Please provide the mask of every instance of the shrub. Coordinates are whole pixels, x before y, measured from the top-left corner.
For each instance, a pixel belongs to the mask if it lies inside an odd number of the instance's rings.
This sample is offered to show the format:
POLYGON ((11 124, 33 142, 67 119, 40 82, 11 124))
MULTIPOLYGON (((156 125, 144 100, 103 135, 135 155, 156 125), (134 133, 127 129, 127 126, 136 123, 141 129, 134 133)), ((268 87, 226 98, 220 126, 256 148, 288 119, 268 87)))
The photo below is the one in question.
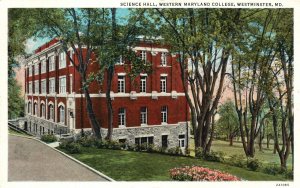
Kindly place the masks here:
POLYGON ((224 162, 224 159, 225 153, 220 151, 218 152, 217 152, 212 151, 204 155, 204 159, 208 161, 220 162, 224 162))
POLYGON ((197 148, 195 152, 195 156, 196 158, 200 158, 208 161, 223 162, 224 161, 225 153, 220 151, 218 152, 210 151, 209 153, 205 154, 204 153, 202 148, 197 148))
POLYGON ((73 142, 72 142, 68 144, 66 150, 72 154, 82 153, 81 152, 81 145, 77 143, 73 142))
POLYGON ((197 147, 199 148, 196 148, 195 153, 195 157, 198 158, 202 158, 203 159, 204 158, 203 149, 201 147, 197 147))
POLYGON ((86 147, 92 147, 96 146, 96 144, 97 140, 95 138, 88 136, 83 136, 85 137, 81 137, 78 141, 77 139, 77 144, 78 142, 81 146, 86 147))
POLYGON ((147 148, 147 152, 154 153, 152 152, 156 152, 156 150, 154 144, 149 144, 147 148))
POLYGON ((187 167, 179 168, 175 168, 170 170, 170 176, 173 180, 182 181, 240 181, 240 178, 237 177, 230 174, 226 173, 216 170, 214 170, 207 168, 196 166, 191 166, 193 167, 185 166, 187 167))
POLYGON ((233 166, 235 166, 243 168, 247 165, 246 164, 245 157, 242 155, 235 155, 237 154, 230 156, 229 161, 228 163, 233 166))
POLYGON ((178 147, 171 148, 170 147, 167 151, 168 154, 173 155, 182 155, 183 154, 180 147, 176 146, 178 147))
POLYGON ((275 175, 279 174, 283 174, 285 171, 281 169, 282 168, 275 163, 272 163, 267 165, 263 168, 263 172, 268 174, 275 175))
POLYGON ((248 168, 253 171, 256 171, 261 165, 261 164, 258 159, 252 158, 248 158, 247 163, 247 168, 248 168))
POLYGON ((56 139, 55 135, 47 134, 46 135, 42 135, 41 139, 43 142, 50 143, 57 141, 57 137, 56 139))
POLYGON ((289 179, 293 180, 294 179, 293 176, 293 171, 291 170, 286 170, 285 175, 286 178, 289 179))

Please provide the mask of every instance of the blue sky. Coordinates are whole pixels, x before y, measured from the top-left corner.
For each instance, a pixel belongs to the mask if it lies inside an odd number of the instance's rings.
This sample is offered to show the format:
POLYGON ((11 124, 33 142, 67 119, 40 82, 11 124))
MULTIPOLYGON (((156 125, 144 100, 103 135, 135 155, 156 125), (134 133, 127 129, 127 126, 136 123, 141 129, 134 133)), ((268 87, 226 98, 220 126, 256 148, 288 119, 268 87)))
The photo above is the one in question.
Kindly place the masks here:
MULTIPOLYGON (((35 38, 31 38, 26 41, 26 47, 25 51, 28 53, 31 53, 32 52, 40 46, 47 42, 51 40, 50 38, 41 38, 33 39, 35 38)), ((120 17, 127 18, 125 17, 129 16, 129 10, 126 8, 118 8, 117 11, 117 17, 120 17)))

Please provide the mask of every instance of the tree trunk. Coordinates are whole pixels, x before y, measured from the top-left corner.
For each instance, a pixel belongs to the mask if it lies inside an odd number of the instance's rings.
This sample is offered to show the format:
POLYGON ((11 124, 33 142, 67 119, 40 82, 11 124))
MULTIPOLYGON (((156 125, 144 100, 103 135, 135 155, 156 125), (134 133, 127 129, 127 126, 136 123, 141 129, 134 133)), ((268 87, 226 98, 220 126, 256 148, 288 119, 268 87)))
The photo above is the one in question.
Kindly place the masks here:
POLYGON ((233 138, 235 137, 230 136, 229 140, 230 138, 230 144, 228 145, 233 146, 233 138))
MULTIPOLYGON (((91 126, 92 126, 94 134, 96 138, 101 140, 102 138, 101 134, 100 125, 97 120, 94 112, 92 104, 92 100, 91 100, 89 92, 87 87, 85 87, 83 88, 86 101, 86 104, 87 112, 91 126)), ((85 78, 84 81, 85 83, 85 78)))
POLYGON ((269 150, 270 137, 271 136, 267 135, 267 147, 269 150))
POLYGON ((106 97, 106 101, 108 113, 108 130, 107 135, 105 139, 111 141, 112 137, 113 127, 113 112, 111 96, 110 96, 112 80, 114 69, 111 65, 108 69, 107 74, 107 84, 106 97))

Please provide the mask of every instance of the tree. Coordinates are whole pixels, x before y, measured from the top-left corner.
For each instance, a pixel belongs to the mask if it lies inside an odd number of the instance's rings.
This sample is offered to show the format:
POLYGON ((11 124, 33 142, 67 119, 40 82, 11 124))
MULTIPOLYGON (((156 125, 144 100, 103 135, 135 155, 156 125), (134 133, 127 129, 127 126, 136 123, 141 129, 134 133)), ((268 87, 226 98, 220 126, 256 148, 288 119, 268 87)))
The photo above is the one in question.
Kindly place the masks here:
POLYGON ((289 9, 284 9, 282 10, 278 10, 278 14, 280 15, 281 21, 279 21, 275 38, 276 44, 277 45, 278 59, 274 61, 272 65, 271 74, 268 80, 269 81, 268 85, 274 87, 268 87, 266 91, 268 100, 269 108, 271 112, 274 132, 274 146, 279 156, 282 170, 286 170, 286 165, 291 149, 294 155, 294 148, 293 143, 294 131, 293 133, 294 126, 293 122, 294 118, 293 107, 293 92, 294 62, 293 49, 294 51, 293 42, 293 10, 289 9), (279 145, 281 139, 282 145, 279 145), (281 132, 281 138, 279 136, 281 132))
POLYGON ((28 18, 35 20, 37 29, 39 27, 39 32, 35 35, 41 37, 58 38, 62 44, 64 52, 66 53, 76 70, 80 75, 82 83, 82 91, 85 97, 87 113, 95 138, 101 139, 101 127, 95 116, 93 106, 88 87, 89 82, 87 72, 87 67, 92 63, 91 58, 94 54, 94 52, 103 39, 103 35, 99 34, 99 31, 104 31, 108 24, 108 14, 107 9, 76 9, 73 8, 69 9, 37 9, 31 10, 31 14, 28 18), (79 63, 75 64, 74 59, 70 57, 69 48, 73 50, 79 63))
POLYGON ((154 21, 166 43, 171 47, 171 51, 180 54, 179 62, 181 70, 181 78, 184 85, 185 95, 189 106, 191 110, 192 127, 194 131, 195 144, 195 148, 201 147, 205 153, 209 152, 212 140, 212 135, 214 128, 212 122, 213 116, 216 110, 223 88, 224 79, 227 67, 233 48, 235 42, 240 34, 241 10, 237 9, 226 10, 222 9, 156 9, 151 12, 150 19, 154 21), (188 87, 190 87, 193 95, 189 96, 188 87))
POLYGON ((25 44, 27 39, 34 34, 38 30, 34 26, 33 20, 29 20, 25 19, 30 13, 30 11, 26 9, 9 9, 8 12, 8 71, 8 116, 10 119, 24 116, 24 107, 25 103, 23 97, 21 94, 21 86, 17 82, 15 75, 15 69, 19 67, 19 63, 18 59, 22 59, 25 54, 25 44))
POLYGON ((239 133, 238 118, 236 113, 235 108, 233 101, 229 100, 227 101, 219 107, 218 113, 220 117, 217 122, 218 131, 216 132, 219 134, 225 134, 229 141, 231 147, 233 144, 233 140, 239 133))
POLYGON ((243 26, 244 36, 237 45, 233 55, 232 72, 231 70, 234 92, 234 98, 236 109, 238 115, 241 138, 243 145, 244 152, 247 157, 254 157, 255 153, 254 143, 261 129, 261 125, 258 120, 262 111, 262 107, 266 98, 266 94, 265 90, 268 86, 268 77, 270 73, 271 62, 273 62, 276 56, 274 36, 275 29, 277 26, 279 16, 275 10, 267 9, 258 12, 255 10, 250 10, 245 13, 250 14, 245 21, 248 23, 243 26))

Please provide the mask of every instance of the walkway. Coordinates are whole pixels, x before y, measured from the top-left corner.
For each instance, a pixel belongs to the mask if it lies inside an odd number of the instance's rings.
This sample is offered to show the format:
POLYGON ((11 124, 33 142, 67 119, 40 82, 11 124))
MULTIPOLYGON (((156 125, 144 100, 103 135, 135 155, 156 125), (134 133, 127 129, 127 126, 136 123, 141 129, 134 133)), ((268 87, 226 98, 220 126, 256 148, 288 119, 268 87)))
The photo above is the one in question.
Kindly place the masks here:
POLYGON ((17 136, 9 135, 9 143, 8 166, 8 181, 107 181, 107 180, 79 164, 48 147, 38 141, 17 136))

